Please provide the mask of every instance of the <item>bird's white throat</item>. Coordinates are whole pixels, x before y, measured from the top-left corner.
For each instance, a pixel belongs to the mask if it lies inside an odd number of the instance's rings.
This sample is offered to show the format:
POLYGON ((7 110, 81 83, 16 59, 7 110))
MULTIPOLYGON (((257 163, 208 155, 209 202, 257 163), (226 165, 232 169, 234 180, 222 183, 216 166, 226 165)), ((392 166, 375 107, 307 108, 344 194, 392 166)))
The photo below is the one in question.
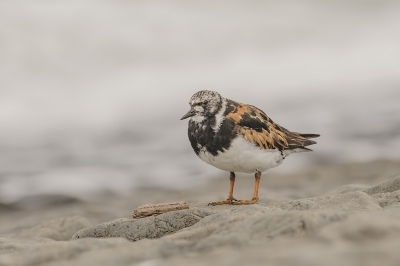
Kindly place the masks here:
POLYGON ((196 122, 196 123, 200 123, 204 121, 205 119, 205 117, 201 115, 195 115, 191 117, 190 120, 196 122))

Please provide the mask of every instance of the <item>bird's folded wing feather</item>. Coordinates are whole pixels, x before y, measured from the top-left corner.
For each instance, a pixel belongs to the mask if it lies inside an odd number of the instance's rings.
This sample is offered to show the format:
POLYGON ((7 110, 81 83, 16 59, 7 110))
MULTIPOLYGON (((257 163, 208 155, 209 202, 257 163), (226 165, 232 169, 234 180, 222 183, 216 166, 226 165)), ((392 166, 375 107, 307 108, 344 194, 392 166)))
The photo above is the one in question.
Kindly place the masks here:
POLYGON ((275 123, 261 110, 251 105, 239 103, 233 101, 229 101, 228 112, 226 115, 226 119, 232 119, 237 124, 238 134, 242 135, 247 140, 253 143, 262 149, 275 149, 282 150, 300 148, 304 148, 306 146, 317 143, 307 138, 319 136, 316 134, 301 134, 296 132, 292 132, 282 127, 275 123))

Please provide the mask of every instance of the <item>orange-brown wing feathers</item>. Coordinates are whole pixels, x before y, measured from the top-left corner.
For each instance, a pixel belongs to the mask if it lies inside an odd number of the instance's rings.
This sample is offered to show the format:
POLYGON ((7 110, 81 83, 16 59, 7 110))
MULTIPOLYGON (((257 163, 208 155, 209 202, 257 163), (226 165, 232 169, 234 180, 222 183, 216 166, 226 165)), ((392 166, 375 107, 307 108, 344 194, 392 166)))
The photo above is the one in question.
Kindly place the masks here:
POLYGON ((317 143, 308 139, 308 138, 317 137, 317 134, 302 134, 290 131, 276 124, 261 110, 253 106, 228 100, 228 107, 226 113, 226 119, 232 119, 237 124, 238 134, 242 135, 247 140, 255 144, 263 149, 274 149, 283 150, 288 149, 303 148, 309 145, 317 143))

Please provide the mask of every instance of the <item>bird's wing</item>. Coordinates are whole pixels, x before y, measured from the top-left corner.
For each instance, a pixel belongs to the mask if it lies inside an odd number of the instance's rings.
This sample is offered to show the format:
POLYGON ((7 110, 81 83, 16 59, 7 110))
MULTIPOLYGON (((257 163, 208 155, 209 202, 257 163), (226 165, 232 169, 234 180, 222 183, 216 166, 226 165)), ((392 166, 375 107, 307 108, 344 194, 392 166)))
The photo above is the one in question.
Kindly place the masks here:
POLYGON ((273 122, 263 111, 251 105, 236 102, 229 100, 226 115, 226 119, 231 119, 237 124, 238 134, 242 135, 245 139, 253 143, 262 149, 275 149, 282 150, 299 148, 308 149, 303 147, 317 143, 307 138, 320 136, 316 134, 302 134, 290 131, 273 122))

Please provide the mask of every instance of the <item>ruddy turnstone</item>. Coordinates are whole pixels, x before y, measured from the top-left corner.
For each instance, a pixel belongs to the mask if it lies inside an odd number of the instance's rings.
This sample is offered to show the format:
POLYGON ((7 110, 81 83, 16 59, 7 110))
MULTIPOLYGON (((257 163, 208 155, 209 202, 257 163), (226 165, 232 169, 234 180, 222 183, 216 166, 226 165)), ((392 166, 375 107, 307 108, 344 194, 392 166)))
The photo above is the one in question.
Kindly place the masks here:
POLYGON ((290 131, 274 122, 261 110, 254 106, 238 102, 223 97, 217 92, 204 90, 196 93, 192 96, 189 103, 192 108, 180 120, 189 118, 188 136, 193 150, 200 159, 213 166, 230 172, 230 186, 228 200, 210 203, 209 205, 233 204, 237 205, 258 203, 258 191, 261 174, 269 169, 280 165, 287 156, 296 152, 313 151, 305 147, 317 143, 309 138, 319 137, 319 134, 304 134, 290 131), (253 198, 249 200, 236 200, 233 196, 233 191, 235 179, 235 172, 255 173, 255 184, 253 198))

